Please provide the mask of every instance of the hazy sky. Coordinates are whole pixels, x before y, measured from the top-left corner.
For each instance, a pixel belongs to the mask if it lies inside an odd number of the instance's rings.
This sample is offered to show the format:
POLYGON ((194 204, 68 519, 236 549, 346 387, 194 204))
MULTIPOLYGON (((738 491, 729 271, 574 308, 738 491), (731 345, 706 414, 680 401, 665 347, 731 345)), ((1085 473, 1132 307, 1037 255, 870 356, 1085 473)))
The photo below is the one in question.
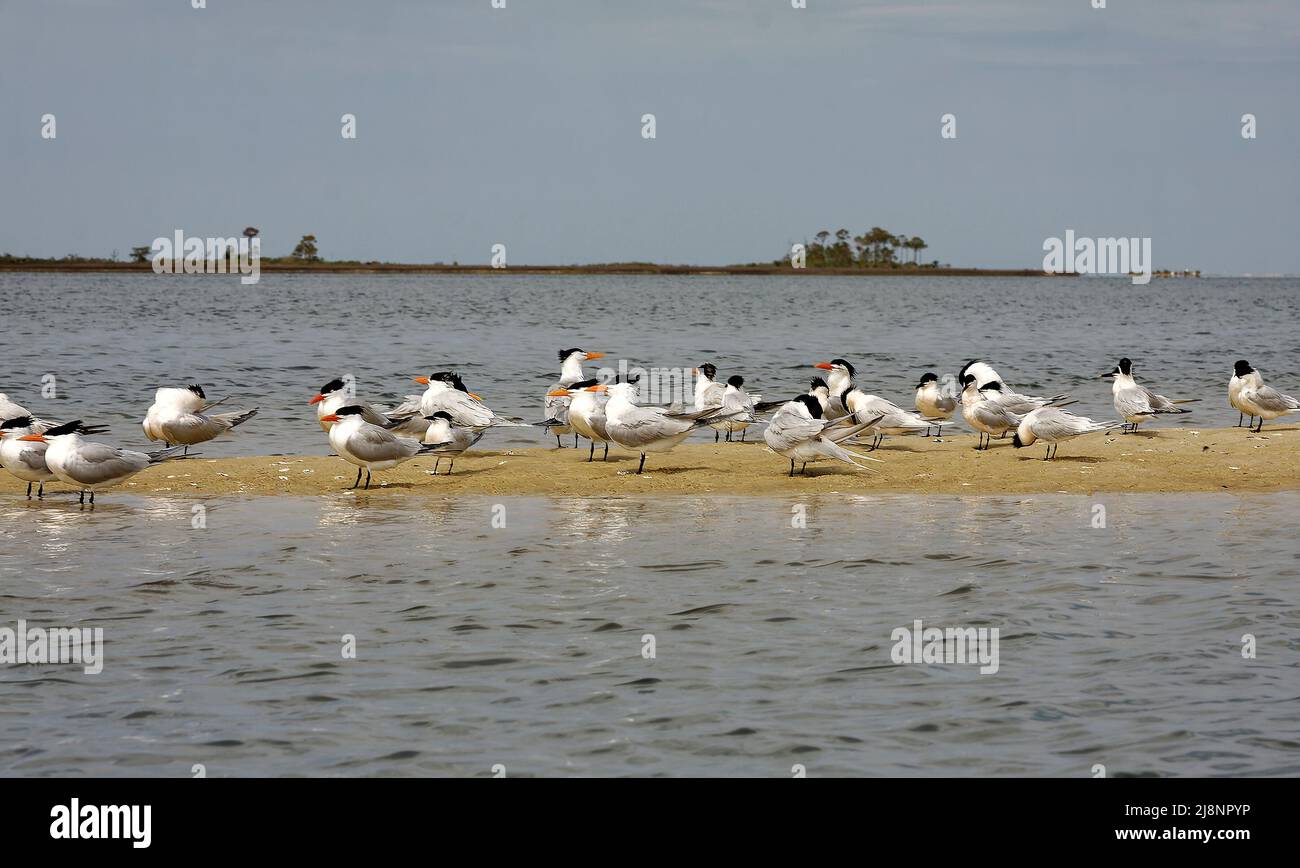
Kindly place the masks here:
POLYGON ((493 243, 505 243, 511 264, 634 260, 710 264, 775 259, 820 229, 884 227, 927 239, 927 256, 960 265, 1038 267, 1049 235, 1152 236, 1156 267, 1196 267, 1215 273, 1300 273, 1300 1, 1291 0, 1111 0, 1099 11, 1087 0, 967 0, 963 2, 812 0, 800 11, 784 0, 511 0, 499 11, 487 0, 212 0, 196 11, 189 0, 0 0, 0 253, 107 255, 182 229, 194 236, 224 235, 258 225, 267 255, 285 254, 309 231, 327 258, 487 262, 493 243), (1258 117, 1258 139, 1241 138, 1241 115, 1258 117), (957 139, 940 138, 942 114, 956 114, 957 139), (357 139, 340 137, 342 114, 357 115, 357 139), (641 115, 656 114, 657 139, 641 138, 641 115), (56 115, 57 139, 41 139, 41 116, 56 115))

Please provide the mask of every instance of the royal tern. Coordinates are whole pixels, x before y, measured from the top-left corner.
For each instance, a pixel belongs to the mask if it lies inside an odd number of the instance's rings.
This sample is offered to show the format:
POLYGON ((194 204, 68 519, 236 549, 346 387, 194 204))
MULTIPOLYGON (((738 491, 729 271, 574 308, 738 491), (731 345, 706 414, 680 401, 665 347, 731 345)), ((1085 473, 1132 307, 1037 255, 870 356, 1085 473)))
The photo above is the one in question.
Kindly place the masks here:
POLYGON ((1114 405, 1117 413, 1125 422, 1123 429, 1126 434, 1130 429, 1136 433, 1138 425, 1159 415, 1188 413, 1190 411, 1177 406, 1177 402, 1155 393, 1137 383, 1133 375, 1131 360, 1125 357, 1120 359, 1119 363, 1112 371, 1101 374, 1099 378, 1113 378, 1112 390, 1114 405))
MULTIPOLYGON (((573 428, 567 423, 567 413, 569 400, 556 394, 561 390, 573 389, 578 383, 587 379, 582 367, 583 362, 603 358, 607 355, 600 352, 587 352, 580 348, 569 348, 558 351, 561 368, 559 380, 548 390, 544 399, 544 425, 549 433, 557 437, 557 448, 562 448, 560 435, 575 433, 573 428)), ((577 439, 575 434, 575 449, 577 446, 577 439)))
POLYGON ((422 438, 424 443, 445 444, 436 453, 436 460, 432 475, 437 475, 441 459, 444 455, 450 459, 448 475, 451 475, 454 465, 454 459, 472 446, 483 436, 482 432, 454 425, 450 414, 445 411, 439 411, 427 418, 429 424, 422 438))
POLYGON ((551 394, 557 397, 565 397, 571 399, 568 408, 568 421, 576 433, 588 439, 591 443, 588 462, 594 461, 594 451, 598 443, 604 446, 604 460, 607 460, 610 440, 607 433, 604 406, 606 402, 606 393, 592 391, 588 388, 599 384, 594 378, 576 383, 567 388, 554 390, 551 394))
POLYGON ((1258 432, 1262 430, 1262 422, 1300 411, 1300 401, 1293 397, 1284 394, 1263 382, 1262 377, 1245 359, 1237 362, 1233 372, 1244 379, 1248 377, 1238 396, 1239 401, 1247 413, 1260 419, 1254 430, 1258 432))
POLYGON ((1121 425, 1118 421, 1099 422, 1055 407, 1044 407, 1035 410, 1024 416, 1017 427, 1013 440, 1013 446, 1017 448, 1027 447, 1040 440, 1048 445, 1044 460, 1054 457, 1061 441, 1085 434, 1109 430, 1121 425))
POLYGON ((854 383, 855 369, 850 363, 840 357, 828 363, 819 363, 813 367, 829 371, 828 388, 831 399, 828 405, 828 415, 831 419, 850 414, 856 422, 875 417, 878 421, 867 429, 876 437, 870 449, 876 449, 886 434, 926 433, 938 423, 924 419, 916 414, 905 410, 888 400, 865 392, 854 383))
POLYGON ((427 454, 449 444, 445 442, 424 443, 398 436, 386 429, 365 420, 363 407, 358 404, 342 407, 335 413, 321 418, 331 424, 328 433, 329 442, 339 456, 348 462, 358 466, 357 478, 352 488, 359 486, 362 469, 366 472, 365 489, 369 487, 372 471, 389 469, 421 454, 427 454))
POLYGON ((963 377, 964 388, 961 399, 963 418, 979 434, 977 450, 987 449, 992 436, 996 435, 1000 437, 1021 423, 1022 416, 1014 413, 988 397, 978 388, 975 375, 968 373, 963 377))
POLYGON ((480 431, 490 427, 529 427, 528 423, 509 417, 500 416, 492 411, 477 394, 470 392, 458 374, 450 371, 440 371, 427 376, 416 376, 413 381, 428 386, 421 396, 408 396, 406 402, 388 414, 394 421, 387 426, 398 433, 422 438, 427 426, 427 418, 440 411, 448 412, 454 425, 480 431))
POLYGON ((95 491, 120 484, 150 466, 172 459, 183 458, 181 445, 147 453, 126 450, 83 440, 81 434, 86 430, 80 419, 48 429, 42 433, 34 433, 19 437, 18 441, 48 443, 44 458, 47 466, 57 479, 80 490, 80 502, 84 503, 86 492, 90 491, 90 503, 94 505, 95 491))
MULTIPOLYGON (((45 482, 55 480, 55 476, 49 469, 45 460, 48 443, 19 440, 28 435, 41 433, 45 428, 37 429, 36 420, 29 416, 17 416, 3 421, 0 425, 0 466, 19 479, 28 482, 26 497, 31 500, 33 483, 40 485, 37 498, 43 498, 43 487, 45 482)), ((87 434, 103 433, 106 428, 83 426, 78 429, 78 433, 87 434)))
POLYGON ((824 418, 820 402, 813 395, 804 394, 795 397, 776 412, 764 432, 765 443, 773 451, 791 461, 789 476, 793 477, 796 462, 801 462, 800 474, 804 472, 807 463, 825 459, 835 459, 865 470, 871 469, 856 460, 877 461, 881 460, 846 450, 839 443, 866 430, 880 420, 874 419, 856 424, 835 422, 824 418))
POLYGON ((836 358, 829 362, 816 363, 813 367, 827 371, 827 385, 829 396, 825 414, 827 419, 834 419, 847 415, 848 410, 843 407, 839 397, 853 384, 856 371, 853 365, 843 358, 836 358))
POLYGON ((588 391, 608 393, 609 399, 605 407, 606 432, 612 442, 626 450, 641 453, 637 474, 642 473, 647 453, 668 451, 686 439, 693 430, 717 420, 720 409, 706 409, 683 413, 657 407, 643 407, 636 404, 636 387, 630 383, 617 383, 610 385, 596 385, 587 387, 588 391))
POLYGON ((324 385, 318 393, 308 403, 316 406, 316 411, 321 428, 327 432, 331 423, 324 421, 325 416, 336 414, 339 409, 345 405, 362 407, 365 421, 377 425, 386 425, 389 419, 381 409, 365 402, 358 401, 343 379, 334 379, 324 385))
MULTIPOLYGON (((916 388, 914 404, 919 414, 927 420, 949 420, 957 408, 959 393, 950 376, 945 374, 945 382, 941 383, 936 373, 928 372, 923 374, 916 388)), ((929 437, 929 427, 925 433, 929 437)))
MULTIPOLYGON (((721 411, 726 393, 726 386, 716 381, 717 367, 711 363, 704 363, 691 372, 697 377, 694 390, 694 407, 696 411, 721 411)), ((722 432, 726 432, 729 441, 731 429, 728 422, 716 421, 707 426, 715 429, 715 444, 719 441, 722 432)))
POLYGON ((161 388, 156 391, 154 404, 150 407, 142 423, 145 435, 151 441, 162 440, 167 447, 174 444, 186 447, 209 441, 254 417, 259 412, 257 407, 249 411, 209 414, 202 411, 222 402, 207 403, 204 391, 198 384, 182 388, 161 388))
POLYGON ((987 364, 976 359, 966 363, 958 373, 957 381, 964 386, 966 375, 974 377, 981 391, 989 390, 998 392, 997 396, 986 396, 1014 414, 1025 414, 1043 406, 1063 406, 1069 403, 1069 393, 1064 393, 1049 397, 1036 396, 1021 394, 1000 377, 997 371, 987 364))

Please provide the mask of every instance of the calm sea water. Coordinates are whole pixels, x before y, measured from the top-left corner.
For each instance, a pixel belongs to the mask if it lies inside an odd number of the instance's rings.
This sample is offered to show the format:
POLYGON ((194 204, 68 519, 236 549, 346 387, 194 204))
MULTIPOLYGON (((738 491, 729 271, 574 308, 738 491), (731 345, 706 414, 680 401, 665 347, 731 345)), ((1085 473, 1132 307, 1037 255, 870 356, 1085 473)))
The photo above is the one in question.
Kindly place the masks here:
MULTIPOLYGON (((0 666, 0 775, 84 775, 230 775, 488 775, 498 763, 511 775, 777 775, 963 775, 1089 775, 1100 762, 1110 775, 1300 775, 1300 590, 1300 495, 919 497, 499 499, 337 494, 319 498, 148 498, 117 492, 85 511, 61 496, 38 502, 0 497, 0 626, 99 626, 105 630, 105 670, 91 676, 72 666, 0 666), (999 672, 982 676, 975 665, 894 665, 891 632, 920 619, 927 625, 999 628, 999 672), (343 658, 343 636, 356 637, 356 659, 343 658), (206 528, 192 528, 195 504, 206 508, 206 528), (807 528, 790 524, 797 506, 807 508, 807 528), (1244 635, 1254 636, 1256 657, 1242 657, 1244 635), (1097 503, 1106 508, 1106 528, 1093 528, 1097 503)), ((115 441, 140 446, 139 419, 156 384, 195 380, 264 408, 240 436, 205 448, 208 455, 327 451, 306 399, 328 378, 352 371, 367 398, 405 394, 405 377, 452 365, 499 410, 533 417, 561 346, 582 345, 649 365, 688 366, 711 360, 770 395, 802 388, 815 361, 845 355, 885 394, 906 398, 920 370, 950 370, 980 354, 1024 389, 1073 389, 1088 413, 1109 413, 1107 383, 1090 379, 1127 354, 1170 395, 1203 396, 1194 424, 1235 423, 1221 398, 1231 361, 1246 356, 1280 384, 1297 381, 1297 281, 1161 281, 1144 290, 1119 281, 584 278, 264 277, 262 284, 146 277, 0 275, 0 390, 48 415, 109 421, 115 441), (57 375, 58 400, 38 399, 43 374, 57 375)))

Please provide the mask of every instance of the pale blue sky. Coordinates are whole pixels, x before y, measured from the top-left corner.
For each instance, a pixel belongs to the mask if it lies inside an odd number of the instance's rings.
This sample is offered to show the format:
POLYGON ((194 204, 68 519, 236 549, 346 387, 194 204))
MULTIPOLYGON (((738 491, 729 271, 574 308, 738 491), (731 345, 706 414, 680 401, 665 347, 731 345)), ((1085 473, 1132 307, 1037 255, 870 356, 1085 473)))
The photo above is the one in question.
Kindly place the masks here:
POLYGON ((105 255, 180 229, 205 237, 261 227, 266 254, 284 254, 309 231, 329 258, 487 262, 493 242, 504 242, 512 264, 639 260, 704 264, 774 259, 819 229, 884 227, 925 237, 933 257, 959 265, 1037 267, 1044 237, 1063 234, 1152 236, 1156 267, 1197 267, 1216 273, 1300 272, 1300 2, 1290 0, 1112 0, 1100 11, 1087 0, 968 0, 961 2, 814 0, 794 11, 787 0, 509 0, 505 11, 484 0, 275 0, 214 0, 195 11, 188 0, 0 0, 0 253, 105 255), (1259 139, 1241 139, 1240 116, 1258 115, 1259 139), (956 114, 958 139, 940 139, 940 115, 956 114), (357 115, 358 139, 340 138, 340 115, 357 115), (56 114, 58 139, 40 139, 40 117, 56 114), (641 139, 640 117, 657 114, 658 139, 641 139))

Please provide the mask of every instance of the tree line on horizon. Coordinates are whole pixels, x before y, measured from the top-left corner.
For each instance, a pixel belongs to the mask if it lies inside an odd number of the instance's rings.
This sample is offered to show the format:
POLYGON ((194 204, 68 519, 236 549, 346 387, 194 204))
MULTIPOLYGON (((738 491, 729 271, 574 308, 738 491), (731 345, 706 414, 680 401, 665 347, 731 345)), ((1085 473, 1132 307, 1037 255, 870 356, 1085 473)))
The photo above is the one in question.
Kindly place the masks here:
MULTIPOLYGON (((806 268, 894 268, 913 267, 938 268, 940 263, 936 260, 926 263, 921 262, 920 254, 930 246, 919 236, 897 235, 877 225, 855 237, 848 229, 841 228, 833 233, 824 229, 815 234, 813 241, 804 241, 806 268)), ((776 264, 790 264, 792 257, 788 254, 776 264)))

